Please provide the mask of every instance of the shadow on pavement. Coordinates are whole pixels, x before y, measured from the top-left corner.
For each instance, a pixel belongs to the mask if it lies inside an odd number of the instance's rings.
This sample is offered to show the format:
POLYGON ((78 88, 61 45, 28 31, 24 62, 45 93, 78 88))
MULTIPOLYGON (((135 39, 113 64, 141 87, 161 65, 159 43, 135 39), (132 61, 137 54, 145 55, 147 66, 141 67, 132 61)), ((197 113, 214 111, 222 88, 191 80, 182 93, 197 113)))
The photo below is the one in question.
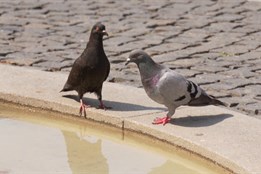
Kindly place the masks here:
POLYGON ((218 123, 228 118, 233 117, 233 115, 229 114, 219 114, 217 115, 212 115, 196 116, 192 116, 177 118, 172 119, 170 122, 172 124, 180 126, 189 127, 205 127, 213 125, 218 123))
MULTIPOLYGON (((136 104, 130 103, 126 103, 114 101, 103 100, 105 106, 111 108, 108 110, 119 111, 130 111, 147 110, 156 110, 165 111, 167 110, 163 107, 149 107, 136 104)), ((98 108, 99 103, 98 99, 87 98, 83 98, 84 103, 90 105, 91 107, 95 107, 98 108)), ((63 95, 63 97, 72 99, 78 102, 79 102, 79 99, 77 95, 63 95)))

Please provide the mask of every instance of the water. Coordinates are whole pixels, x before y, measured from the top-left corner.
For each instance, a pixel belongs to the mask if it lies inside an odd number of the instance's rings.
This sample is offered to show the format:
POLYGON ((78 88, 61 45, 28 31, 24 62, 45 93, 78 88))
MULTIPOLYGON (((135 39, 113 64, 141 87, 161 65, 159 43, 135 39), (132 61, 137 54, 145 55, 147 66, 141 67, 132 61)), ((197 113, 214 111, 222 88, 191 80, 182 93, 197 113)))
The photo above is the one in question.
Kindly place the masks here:
POLYGON ((144 137, 134 138, 135 134, 126 132, 124 136, 120 130, 95 123, 90 123, 86 121, 78 121, 75 119, 66 119, 56 114, 43 111, 31 111, 24 109, 14 107, 10 108, 0 103, 0 174, 17 173, 36 173, 40 174, 57 173, 61 174, 65 173, 82 174, 147 174, 160 174, 164 173, 187 174, 216 174, 217 171, 209 168, 195 161, 191 161, 189 157, 182 157, 172 149, 160 143, 144 137))

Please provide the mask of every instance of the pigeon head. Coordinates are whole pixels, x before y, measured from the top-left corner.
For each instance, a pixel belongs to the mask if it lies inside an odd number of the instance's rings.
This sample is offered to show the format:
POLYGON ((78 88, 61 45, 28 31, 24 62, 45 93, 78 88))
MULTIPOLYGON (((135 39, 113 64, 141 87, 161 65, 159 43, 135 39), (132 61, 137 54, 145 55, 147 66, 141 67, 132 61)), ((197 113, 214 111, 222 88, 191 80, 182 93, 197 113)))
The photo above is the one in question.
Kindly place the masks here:
POLYGON ((131 62, 133 62, 137 64, 138 65, 143 62, 144 63, 150 62, 153 61, 147 53, 141 50, 135 50, 131 52, 129 56, 129 58, 127 58, 127 61, 125 65, 127 65, 131 62))
POLYGON ((92 33, 96 35, 103 36, 105 35, 108 36, 108 33, 106 32, 105 25, 104 25, 100 22, 99 22, 95 24, 92 29, 92 33))
POLYGON ((131 62, 135 63, 138 67, 140 74, 142 82, 143 84, 145 79, 146 82, 146 80, 154 77, 159 75, 160 74, 163 67, 162 65, 158 64, 145 52, 141 50, 135 50, 130 53, 129 58, 127 58, 127 62, 124 64, 126 65, 130 63, 131 62))

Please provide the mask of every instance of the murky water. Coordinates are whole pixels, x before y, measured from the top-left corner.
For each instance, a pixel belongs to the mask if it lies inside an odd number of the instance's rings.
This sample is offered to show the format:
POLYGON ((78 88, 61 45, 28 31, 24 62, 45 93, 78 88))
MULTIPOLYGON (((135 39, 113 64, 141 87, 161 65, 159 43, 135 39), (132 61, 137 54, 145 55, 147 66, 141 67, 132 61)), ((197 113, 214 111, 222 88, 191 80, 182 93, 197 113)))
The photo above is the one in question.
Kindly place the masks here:
POLYGON ((0 103, 0 174, 15 173, 35 173, 42 174, 52 173, 94 174, 163 174, 173 173, 178 174, 216 174, 217 172, 197 162, 190 161, 189 157, 182 157, 172 150, 168 150, 164 151, 165 147, 156 145, 153 140, 149 140, 145 138, 133 138, 133 133, 125 133, 124 138, 121 131, 95 123, 83 122, 72 119, 59 118, 58 114, 44 112, 40 111, 36 112, 18 108, 8 108, 0 103))

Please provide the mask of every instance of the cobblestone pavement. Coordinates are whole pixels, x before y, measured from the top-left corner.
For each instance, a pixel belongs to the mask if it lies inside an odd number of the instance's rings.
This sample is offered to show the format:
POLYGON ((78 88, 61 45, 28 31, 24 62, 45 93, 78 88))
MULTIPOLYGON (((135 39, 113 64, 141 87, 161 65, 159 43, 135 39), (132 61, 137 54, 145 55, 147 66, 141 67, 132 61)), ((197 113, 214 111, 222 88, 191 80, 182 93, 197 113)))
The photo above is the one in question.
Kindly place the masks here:
POLYGON ((104 40, 105 51, 111 63, 111 73, 107 81, 141 87, 138 71, 135 65, 123 66, 130 51, 134 49, 143 49, 153 56, 154 60, 172 68, 199 84, 211 94, 230 104, 231 108, 250 115, 261 118, 261 2, 241 0, 133 0, 127 1, 105 0, 74 0, 70 1, 64 0, 0 0, 0 62, 21 66, 29 66, 48 71, 69 71, 72 64, 85 47, 92 25, 98 21, 102 21, 106 26, 110 36, 104 40))

